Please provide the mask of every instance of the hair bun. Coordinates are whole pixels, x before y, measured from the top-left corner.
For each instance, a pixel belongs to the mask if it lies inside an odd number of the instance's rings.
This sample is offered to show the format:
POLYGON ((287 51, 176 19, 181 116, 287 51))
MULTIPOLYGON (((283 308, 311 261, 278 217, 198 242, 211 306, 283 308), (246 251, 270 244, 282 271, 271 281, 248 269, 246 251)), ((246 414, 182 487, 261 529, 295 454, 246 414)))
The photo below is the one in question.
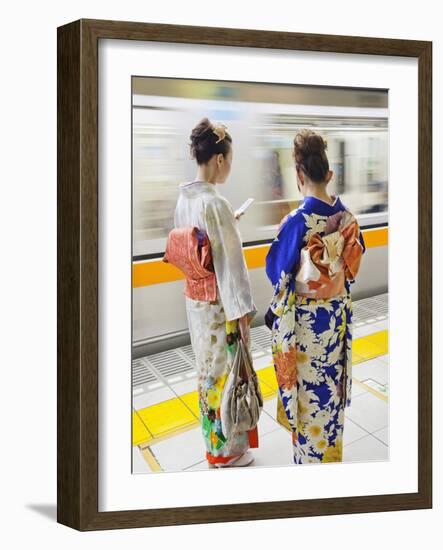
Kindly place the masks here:
POLYGON ((190 138, 193 145, 196 146, 209 136, 209 130, 212 130, 212 125, 209 119, 205 116, 199 123, 192 131, 190 138))
POLYGON ((220 123, 215 125, 205 116, 193 129, 190 136, 190 146, 191 156, 196 159, 198 164, 203 164, 209 161, 212 156, 220 153, 226 156, 231 147, 232 139, 228 132, 225 125, 220 123))
POLYGON ((321 182, 325 180, 329 168, 329 164, 326 153, 327 143, 320 135, 308 129, 304 129, 295 136, 294 141, 294 154, 296 162, 311 179, 313 182, 321 182))
POLYGON ((306 143, 307 154, 320 154, 324 152, 327 148, 327 144, 325 140, 321 136, 317 134, 311 134, 307 136, 306 143))

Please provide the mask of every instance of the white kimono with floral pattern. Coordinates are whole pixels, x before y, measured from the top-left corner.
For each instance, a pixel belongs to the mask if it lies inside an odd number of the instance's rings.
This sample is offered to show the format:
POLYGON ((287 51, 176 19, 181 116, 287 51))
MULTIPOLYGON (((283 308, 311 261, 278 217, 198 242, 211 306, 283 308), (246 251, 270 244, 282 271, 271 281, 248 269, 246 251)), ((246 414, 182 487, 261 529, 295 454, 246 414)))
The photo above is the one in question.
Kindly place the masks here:
POLYGON ((249 277, 242 250, 242 243, 234 213, 230 203, 219 194, 214 184, 201 181, 196 181, 181 184, 174 220, 176 228, 192 226, 197 227, 207 233, 211 246, 212 256, 217 282, 217 302, 198 301, 185 297, 188 322, 192 347, 195 354, 198 372, 198 387, 201 424, 207 452, 206 456, 209 463, 225 462, 244 453, 251 446, 256 446, 256 438, 249 432, 238 433, 227 439, 223 433, 220 415, 220 401, 224 384, 236 351, 238 334, 238 326, 237 319, 247 314, 254 315, 256 310, 252 297, 249 277))

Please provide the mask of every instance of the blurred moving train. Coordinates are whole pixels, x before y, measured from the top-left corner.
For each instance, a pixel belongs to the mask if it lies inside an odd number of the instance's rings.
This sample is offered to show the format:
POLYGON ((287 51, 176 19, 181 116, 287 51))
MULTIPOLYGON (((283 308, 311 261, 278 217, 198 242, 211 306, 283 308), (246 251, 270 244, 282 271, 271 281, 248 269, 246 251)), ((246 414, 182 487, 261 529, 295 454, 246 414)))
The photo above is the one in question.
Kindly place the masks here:
POLYGON ((343 201, 357 216, 368 246, 358 279, 353 286, 353 295, 356 300, 388 291, 388 108, 386 91, 328 88, 289 85, 167 79, 135 78, 133 82, 133 356, 137 357, 189 343, 182 280, 162 260, 167 234, 173 226, 173 217, 179 183, 195 179, 197 168, 189 153, 189 136, 192 129, 203 116, 226 123, 233 140, 233 159, 231 175, 219 190, 236 209, 250 196, 256 201, 239 222, 254 298, 258 311, 254 324, 262 324, 272 291, 264 270, 264 258, 282 217, 299 205, 302 198, 297 189, 292 147, 294 135, 302 128, 312 128, 327 139, 328 156, 334 175, 329 187, 331 193, 340 195, 343 201))

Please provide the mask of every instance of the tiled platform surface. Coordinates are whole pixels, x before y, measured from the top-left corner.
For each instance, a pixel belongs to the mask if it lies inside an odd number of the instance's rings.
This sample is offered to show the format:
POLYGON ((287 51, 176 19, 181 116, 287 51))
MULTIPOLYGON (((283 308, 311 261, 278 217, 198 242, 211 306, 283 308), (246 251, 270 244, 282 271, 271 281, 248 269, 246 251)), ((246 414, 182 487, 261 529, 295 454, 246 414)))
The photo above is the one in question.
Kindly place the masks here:
MULTIPOLYGON (((194 356, 190 345, 135 360, 133 366, 133 474, 160 471, 177 471, 206 469, 205 450, 198 418, 198 410, 194 356)), ((344 462, 388 460, 388 313, 387 308, 388 294, 378 296, 354 302, 353 383, 352 406, 346 410, 344 434, 344 462)), ((269 332, 265 326, 252 329, 252 351, 265 402, 259 425, 260 448, 253 450, 256 466, 270 466, 293 464, 290 434, 276 421, 277 401, 277 386, 271 360, 269 332)))

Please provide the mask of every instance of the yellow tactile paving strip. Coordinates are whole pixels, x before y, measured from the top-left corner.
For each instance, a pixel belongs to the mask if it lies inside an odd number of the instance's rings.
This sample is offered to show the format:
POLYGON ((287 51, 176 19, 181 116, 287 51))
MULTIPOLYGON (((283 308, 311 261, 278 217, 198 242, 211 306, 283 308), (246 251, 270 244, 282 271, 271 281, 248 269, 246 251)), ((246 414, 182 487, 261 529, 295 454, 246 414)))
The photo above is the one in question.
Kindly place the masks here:
POLYGON ((352 347, 353 365, 388 353, 388 330, 384 330, 373 333, 364 337, 355 339, 353 343, 352 347))
MULTIPOLYGON (((133 412, 133 445, 143 445, 147 443, 153 443, 196 426, 199 422, 198 394, 196 390, 182 395, 133 412)), ((354 339, 353 344, 353 365, 388 353, 388 330, 382 330, 363 337, 354 339)), ((270 399, 276 395, 277 389, 274 367, 271 365, 256 371, 264 399, 270 399)), ((375 390, 365 386, 368 391, 375 392, 375 390)))
POLYGON ((151 471, 156 472, 162 471, 162 469, 158 461, 149 446, 145 444, 144 444, 139 447, 142 454, 151 471))
MULTIPOLYGON (((183 279, 184 275, 180 270, 172 265, 161 260, 152 260, 154 261, 138 262, 133 264, 132 271, 134 288, 158 284, 166 283, 183 279)), ((264 245, 248 247, 243 250, 248 269, 263 268, 270 245, 264 245)), ((366 247, 370 248, 384 246, 388 245, 388 227, 364 230, 363 233, 366 247)))
POLYGON ((146 426, 137 412, 133 411, 133 421, 132 425, 133 439, 133 445, 140 445, 147 442, 152 440, 153 438, 152 434, 149 431, 146 426))
POLYGON ((353 382, 362 387, 367 391, 372 394, 386 402, 388 402, 388 395, 386 395, 378 391, 367 384, 359 380, 354 377, 353 382))

